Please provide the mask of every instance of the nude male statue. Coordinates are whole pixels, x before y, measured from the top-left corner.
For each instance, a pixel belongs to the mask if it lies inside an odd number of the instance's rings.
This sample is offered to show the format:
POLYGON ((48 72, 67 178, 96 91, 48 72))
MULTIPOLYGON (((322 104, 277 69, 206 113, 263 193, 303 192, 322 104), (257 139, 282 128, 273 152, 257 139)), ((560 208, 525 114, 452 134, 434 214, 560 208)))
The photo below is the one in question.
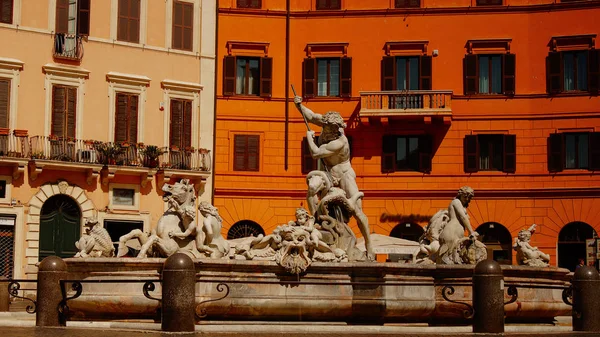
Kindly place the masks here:
MULTIPOLYGON (((294 102, 298 110, 301 112, 308 122, 322 127, 322 131, 318 139, 318 144, 315 143, 314 135, 314 131, 308 130, 307 135, 308 144, 312 157, 316 159, 321 159, 331 177, 333 185, 340 188, 345 191, 347 198, 350 198, 360 191, 356 183, 356 175, 350 163, 350 149, 348 141, 344 133, 345 124, 340 114, 334 111, 329 111, 323 115, 315 113, 311 110, 302 104, 302 98, 299 96, 294 96, 294 102)), ((365 245, 368 260, 374 260, 374 255, 370 239, 368 219, 362 210, 362 200, 359 198, 356 202, 356 209, 355 216, 357 220, 359 228, 365 240, 365 245)), ((315 196, 307 195, 307 201, 309 204, 309 209, 314 209, 315 196)))

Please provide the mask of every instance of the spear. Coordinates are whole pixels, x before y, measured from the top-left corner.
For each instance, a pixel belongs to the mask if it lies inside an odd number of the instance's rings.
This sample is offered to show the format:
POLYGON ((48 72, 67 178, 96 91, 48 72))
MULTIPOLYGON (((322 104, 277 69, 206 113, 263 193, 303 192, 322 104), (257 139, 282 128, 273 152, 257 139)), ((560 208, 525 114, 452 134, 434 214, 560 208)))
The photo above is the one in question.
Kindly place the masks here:
MULTIPOLYGON (((301 110, 301 107, 299 107, 301 114, 303 117, 305 124, 307 128, 307 130, 311 131, 310 130, 310 128, 305 115, 304 114, 301 110)), ((294 96, 297 96, 295 89, 293 85, 292 83, 291 88, 293 92, 294 96)))

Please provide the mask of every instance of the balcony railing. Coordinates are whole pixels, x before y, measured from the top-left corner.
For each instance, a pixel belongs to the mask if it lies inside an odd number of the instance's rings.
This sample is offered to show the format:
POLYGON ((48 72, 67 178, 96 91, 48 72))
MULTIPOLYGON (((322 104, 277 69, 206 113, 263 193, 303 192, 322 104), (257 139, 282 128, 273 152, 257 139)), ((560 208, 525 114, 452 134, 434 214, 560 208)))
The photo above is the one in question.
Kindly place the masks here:
POLYGON ((405 116, 414 115, 451 115, 451 101, 452 91, 413 90, 415 91, 383 91, 361 92, 361 103, 360 116, 405 116))
POLYGON ((74 34, 56 33, 54 36, 53 54, 55 58, 80 61, 83 57, 83 48, 82 37, 78 35, 74 34))
POLYGON ((0 131, 0 157, 24 158, 28 156, 29 152, 29 143, 28 139, 27 132, 23 130, 11 130, 2 128, 0 131))
MULTIPOLYGON (((34 160, 36 159, 82 163, 109 165, 169 169, 201 171, 211 171, 211 162, 210 151, 205 149, 191 149, 180 150, 176 148, 160 148, 155 159, 146 155, 150 147, 142 144, 105 142, 48 136, 34 136, 29 139, 30 144, 24 154, 34 160)), ((2 138, 0 134, 0 148, 2 145, 2 138)))

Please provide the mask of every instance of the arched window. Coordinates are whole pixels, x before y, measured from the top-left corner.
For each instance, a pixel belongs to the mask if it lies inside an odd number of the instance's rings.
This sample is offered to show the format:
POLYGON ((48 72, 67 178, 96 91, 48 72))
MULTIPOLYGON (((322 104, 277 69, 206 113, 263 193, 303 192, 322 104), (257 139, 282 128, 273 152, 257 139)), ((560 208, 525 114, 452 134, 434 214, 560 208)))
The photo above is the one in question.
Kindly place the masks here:
POLYGON ((501 224, 493 222, 488 222, 479 226, 476 230, 479 234, 479 240, 487 246, 488 259, 492 259, 501 264, 512 264, 512 238, 510 232, 501 224))
POLYGON ((229 230, 227 235, 227 239, 229 240, 247 237, 253 236, 256 237, 260 234, 264 235, 265 233, 263 229, 260 225, 255 222, 248 220, 242 220, 234 224, 229 230))
POLYGON ((424 232, 423 228, 419 225, 412 223, 403 223, 399 224, 393 228, 389 236, 414 241, 419 241, 420 237, 422 236, 424 232))
POLYGON ((557 251, 558 249, 558 267, 565 268, 574 271, 579 259, 583 259, 586 265, 590 259, 586 259, 586 239, 596 238, 597 234, 591 226, 583 222, 571 222, 563 227, 559 234, 557 251))

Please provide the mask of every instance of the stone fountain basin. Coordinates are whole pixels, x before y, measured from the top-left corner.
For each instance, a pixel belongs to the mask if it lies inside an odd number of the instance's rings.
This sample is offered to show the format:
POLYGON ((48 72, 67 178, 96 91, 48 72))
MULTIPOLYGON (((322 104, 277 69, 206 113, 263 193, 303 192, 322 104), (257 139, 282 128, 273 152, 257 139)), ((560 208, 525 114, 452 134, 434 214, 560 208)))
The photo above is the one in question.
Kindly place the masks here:
MULTIPOLYGON (((274 262, 260 261, 196 259, 195 264, 197 274, 196 303, 222 297, 226 291, 219 292, 217 286, 220 280, 229 286, 229 295, 223 299, 200 305, 197 309, 205 308, 208 320, 339 321, 358 323, 362 322, 376 324, 399 322, 421 322, 433 324, 468 324, 469 320, 462 315, 466 306, 446 301, 441 294, 445 285, 453 285, 455 292, 448 296, 452 301, 471 303, 473 265, 423 265, 388 263, 313 263, 303 276, 290 275, 274 262), (290 284, 285 282, 297 281, 327 284, 290 284)), ((557 316, 571 316, 571 307, 562 301, 562 290, 542 288, 540 286, 564 287, 569 285, 569 271, 565 269, 518 266, 502 266, 505 284, 517 286, 519 294, 517 301, 505 306, 507 321, 548 322, 557 316)), ((157 318, 158 302, 145 297, 142 291, 143 283, 84 283, 82 295, 68 303, 73 320, 104 319, 157 318)), ((165 259, 107 258, 65 258, 68 268, 68 279, 83 280, 135 280, 158 279, 165 259)), ((161 298, 161 288, 158 282, 152 296, 161 298)), ((505 302, 511 298, 505 293, 505 302)))

